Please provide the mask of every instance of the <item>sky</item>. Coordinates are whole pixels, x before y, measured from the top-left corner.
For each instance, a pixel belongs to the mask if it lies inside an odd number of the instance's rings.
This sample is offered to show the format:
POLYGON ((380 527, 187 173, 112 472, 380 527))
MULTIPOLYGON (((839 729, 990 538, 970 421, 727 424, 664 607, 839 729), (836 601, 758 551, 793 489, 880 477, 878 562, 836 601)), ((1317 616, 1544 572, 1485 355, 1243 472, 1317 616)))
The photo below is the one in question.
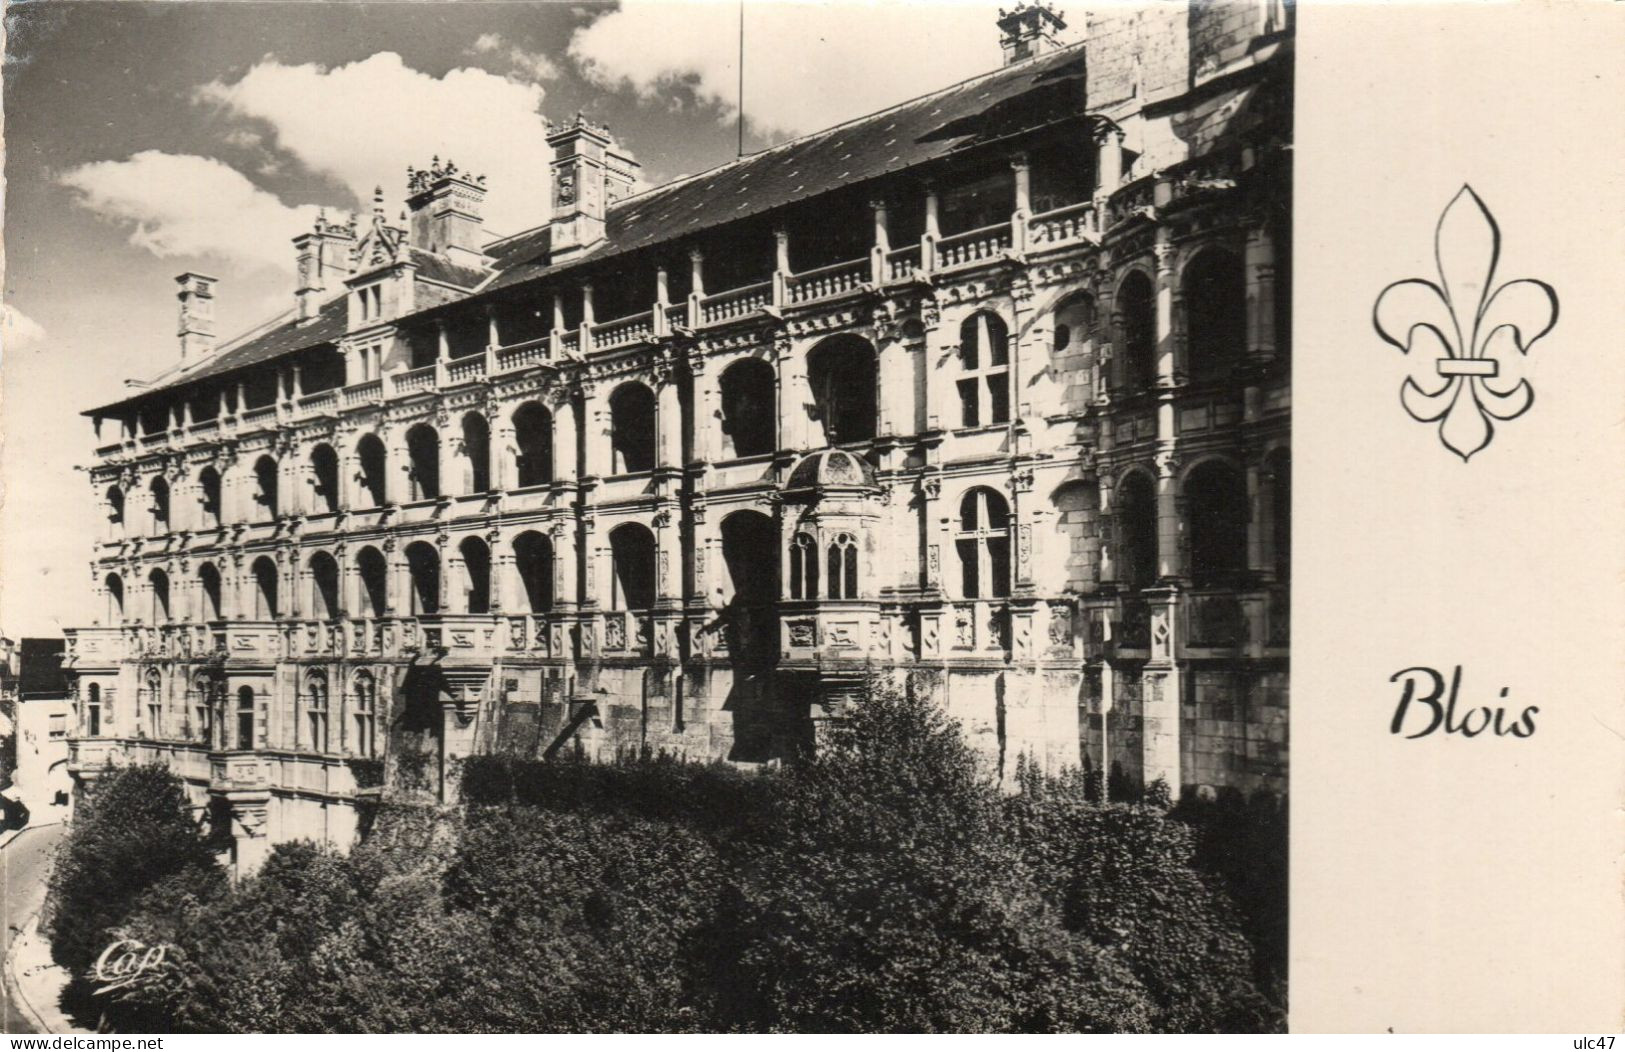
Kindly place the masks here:
MULTIPOLYGON (((175 275, 192 269, 215 276, 220 335, 227 338, 292 305, 294 256, 290 241, 323 207, 333 214, 362 208, 381 184, 392 216, 400 210, 407 165, 427 166, 435 155, 488 177, 486 227, 505 235, 542 223, 548 198, 543 114, 561 120, 581 111, 610 128, 655 185, 735 157, 740 6, 730 0, 627 0, 621 3, 72 2, 37 0, 7 5, 4 77, 4 289, 0 349, 0 635, 52 635, 90 620, 90 555, 101 524, 87 477, 94 437, 82 410, 121 397, 124 379, 155 376, 177 361, 175 275)), ((922 94, 1000 65, 995 4, 969 0, 839 0, 833 3, 745 0, 745 148, 752 151, 922 94)))

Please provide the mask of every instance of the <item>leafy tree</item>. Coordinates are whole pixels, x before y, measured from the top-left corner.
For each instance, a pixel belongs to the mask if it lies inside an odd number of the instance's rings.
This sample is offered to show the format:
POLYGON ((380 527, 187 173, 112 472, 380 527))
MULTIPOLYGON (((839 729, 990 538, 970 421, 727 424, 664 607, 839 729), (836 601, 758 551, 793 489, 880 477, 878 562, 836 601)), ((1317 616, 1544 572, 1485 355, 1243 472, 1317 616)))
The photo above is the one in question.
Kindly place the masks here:
POLYGON ((1006 802, 1005 809, 1028 863, 1044 875, 1045 895, 1061 909, 1066 928, 1124 956, 1156 1005, 1153 1027, 1161 1032, 1254 1031, 1279 1025, 1254 983, 1252 954, 1233 903, 1195 868, 1195 838, 1190 828, 1158 807, 1142 804, 1103 804, 1088 797, 1083 777, 1075 770, 1051 778, 1023 760, 1018 766, 1020 793, 1006 802))
POLYGON ((1150 1005, 1122 961, 1062 928, 1057 911, 1039 895, 1031 872, 1001 819, 998 791, 980 775, 974 755, 953 723, 926 700, 878 688, 825 736, 815 757, 787 771, 774 824, 780 843, 755 849, 733 884, 733 899, 717 934, 718 989, 732 995, 727 1014, 749 1028, 801 1031, 975 1031, 1138 1030, 1148 1025, 1150 1005))
POLYGON ((150 888, 173 877, 203 890, 223 882, 224 873, 200 834, 180 778, 161 765, 121 767, 100 777, 77 807, 74 824, 60 846, 49 884, 48 913, 54 959, 72 972, 83 973, 113 937, 113 931, 131 912, 137 900, 150 888))

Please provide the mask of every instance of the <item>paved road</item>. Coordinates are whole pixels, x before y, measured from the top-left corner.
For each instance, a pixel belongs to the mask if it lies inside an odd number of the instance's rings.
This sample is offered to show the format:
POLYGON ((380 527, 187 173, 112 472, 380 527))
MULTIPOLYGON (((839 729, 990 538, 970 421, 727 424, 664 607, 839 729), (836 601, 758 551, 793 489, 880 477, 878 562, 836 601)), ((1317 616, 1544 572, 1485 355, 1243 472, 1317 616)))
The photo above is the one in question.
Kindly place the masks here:
MULTIPOLYGON (((18 930, 39 909, 45 894, 45 884, 51 852, 65 830, 61 823, 25 831, 0 850, 0 959, 7 953, 18 930)), ((0 1003, 0 1033, 36 1033, 25 1016, 13 1003, 13 993, 7 981, 0 1003)))

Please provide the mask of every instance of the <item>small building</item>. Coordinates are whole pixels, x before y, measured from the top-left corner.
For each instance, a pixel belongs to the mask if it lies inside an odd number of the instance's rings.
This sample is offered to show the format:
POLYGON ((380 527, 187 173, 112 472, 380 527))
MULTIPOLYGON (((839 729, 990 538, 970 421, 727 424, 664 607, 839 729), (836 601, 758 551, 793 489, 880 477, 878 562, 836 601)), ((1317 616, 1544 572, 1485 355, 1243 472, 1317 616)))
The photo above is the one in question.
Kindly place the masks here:
POLYGON ((25 807, 35 823, 57 811, 67 812, 73 782, 68 771, 68 744, 74 717, 64 665, 65 645, 62 638, 21 638, 13 654, 15 764, 5 796, 25 807))

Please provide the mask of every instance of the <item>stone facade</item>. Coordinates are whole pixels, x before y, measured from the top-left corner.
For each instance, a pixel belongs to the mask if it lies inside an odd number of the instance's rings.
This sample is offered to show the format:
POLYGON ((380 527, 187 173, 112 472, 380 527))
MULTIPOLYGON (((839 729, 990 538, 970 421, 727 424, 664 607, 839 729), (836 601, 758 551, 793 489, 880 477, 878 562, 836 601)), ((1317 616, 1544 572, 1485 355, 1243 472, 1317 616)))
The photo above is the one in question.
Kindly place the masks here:
MULTIPOLYGON (((323 222, 295 242, 302 265, 293 319, 216 350, 211 327, 187 321, 211 278, 182 276, 186 367, 94 415, 102 441, 91 477, 110 524, 92 567, 104 617, 68 637, 78 719, 70 766, 83 784, 114 763, 158 760, 175 766, 251 867, 270 842, 301 835, 346 843, 356 835, 356 802, 379 784, 454 798, 456 759, 483 750, 604 757, 639 748, 759 764, 802 750, 874 673, 941 700, 1002 779, 1025 753, 1048 769, 1081 765, 1133 784, 1285 790, 1289 465, 1290 32, 1271 4, 1129 8, 1089 21, 1086 42, 1061 50, 1036 30, 985 83, 1011 93, 1009 125, 916 168, 875 170, 736 223, 726 215, 682 237, 620 249, 615 238, 663 189, 635 192, 636 164, 590 121, 557 126, 552 228, 476 247, 483 182, 447 164, 412 174, 410 221, 323 222), (1071 72, 1067 110, 1023 123, 1027 68, 1071 72)), ((834 153, 851 124, 783 148, 834 153)))

